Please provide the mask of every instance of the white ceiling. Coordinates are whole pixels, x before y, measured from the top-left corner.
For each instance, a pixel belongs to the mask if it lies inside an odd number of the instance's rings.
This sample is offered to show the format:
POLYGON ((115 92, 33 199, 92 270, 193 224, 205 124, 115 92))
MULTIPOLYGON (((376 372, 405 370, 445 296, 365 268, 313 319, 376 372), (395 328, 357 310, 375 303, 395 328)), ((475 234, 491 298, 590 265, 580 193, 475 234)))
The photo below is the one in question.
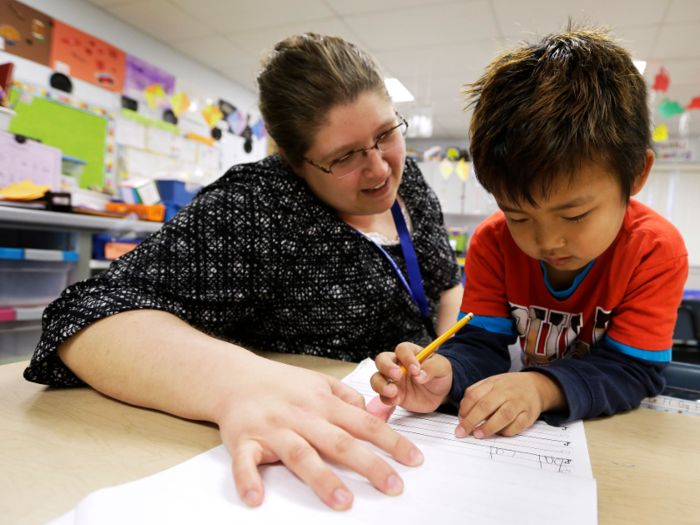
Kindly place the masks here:
MULTIPOLYGON (((465 139, 467 134, 468 117, 461 112, 460 87, 476 78, 502 46, 510 45, 533 34, 545 34, 559 30, 568 18, 610 25, 638 60, 647 60, 646 76, 651 84, 662 65, 668 70, 672 84, 667 95, 658 93, 657 102, 666 95, 684 106, 695 96, 700 96, 700 0, 586 0, 585 5, 579 0, 290 0, 88 0, 118 18, 219 72, 226 77, 254 91, 254 78, 260 59, 275 42, 291 34, 307 31, 340 36, 358 44, 376 57, 389 76, 397 76, 420 102, 434 104, 434 138, 465 139)), ((700 110, 691 113, 691 134, 700 136, 700 110)), ((679 116, 666 121, 671 135, 677 133, 679 116)))

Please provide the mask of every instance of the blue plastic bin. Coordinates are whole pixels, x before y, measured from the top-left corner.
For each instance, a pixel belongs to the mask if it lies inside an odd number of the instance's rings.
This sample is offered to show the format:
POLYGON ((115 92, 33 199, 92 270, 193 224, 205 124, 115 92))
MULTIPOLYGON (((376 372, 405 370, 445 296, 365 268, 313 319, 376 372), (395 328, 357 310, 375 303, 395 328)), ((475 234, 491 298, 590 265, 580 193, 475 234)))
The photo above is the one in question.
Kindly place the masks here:
POLYGON ((163 200, 161 204, 165 205, 165 209, 164 222, 166 222, 173 218, 186 204, 180 204, 175 202, 163 200))
MULTIPOLYGON (((168 202, 183 206, 189 203, 198 191, 191 192, 187 190, 184 182, 171 180, 158 180, 157 183, 161 199, 164 203, 168 202)), ((168 219, 166 209, 166 222, 168 219)))

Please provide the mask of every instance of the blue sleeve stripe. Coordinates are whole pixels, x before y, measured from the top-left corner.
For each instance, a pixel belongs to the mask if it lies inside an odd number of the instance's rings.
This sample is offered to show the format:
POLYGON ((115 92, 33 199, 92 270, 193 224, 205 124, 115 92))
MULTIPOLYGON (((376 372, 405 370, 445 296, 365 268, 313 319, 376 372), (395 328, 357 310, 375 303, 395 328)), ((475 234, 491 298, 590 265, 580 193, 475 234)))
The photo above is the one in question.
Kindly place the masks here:
MULTIPOLYGON (((471 326, 477 327, 493 333, 497 333, 507 335, 518 335, 516 328, 515 321, 513 318, 508 318, 484 316, 475 315, 473 319, 468 324, 471 326)), ((468 314, 460 311, 458 318, 459 321, 468 314)))
POLYGON ((619 351, 620 353, 641 359, 658 362, 669 362, 672 358, 672 348, 666 349, 667 350, 652 351, 644 350, 629 346, 618 342, 606 335, 605 338, 605 344, 610 348, 619 351))

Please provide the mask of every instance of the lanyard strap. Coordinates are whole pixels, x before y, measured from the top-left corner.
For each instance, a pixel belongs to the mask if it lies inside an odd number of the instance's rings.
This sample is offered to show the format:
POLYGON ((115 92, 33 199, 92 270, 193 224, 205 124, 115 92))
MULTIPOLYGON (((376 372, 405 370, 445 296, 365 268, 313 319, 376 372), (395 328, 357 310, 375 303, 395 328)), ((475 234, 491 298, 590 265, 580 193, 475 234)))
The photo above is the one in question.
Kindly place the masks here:
POLYGON ((436 339, 437 335, 429 315, 429 308, 422 283, 420 270, 410 234, 398 200, 397 198, 391 209, 392 215, 398 232, 400 243, 407 267, 409 281, 407 282, 399 267, 393 259, 384 249, 381 245, 358 230, 355 230, 376 245, 377 247, 390 263, 413 301, 418 307, 421 313, 426 328, 431 338, 436 339))

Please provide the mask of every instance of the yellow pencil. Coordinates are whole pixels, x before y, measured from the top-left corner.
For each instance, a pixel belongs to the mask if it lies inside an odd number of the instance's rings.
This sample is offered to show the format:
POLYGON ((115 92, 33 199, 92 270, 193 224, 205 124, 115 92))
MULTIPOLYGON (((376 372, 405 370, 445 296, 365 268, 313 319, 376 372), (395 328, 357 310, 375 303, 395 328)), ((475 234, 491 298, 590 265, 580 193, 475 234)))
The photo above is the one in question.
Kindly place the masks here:
MULTIPOLYGON (((438 348, 450 337, 470 321, 474 318, 474 313, 469 313, 455 324, 416 355, 417 360, 421 363, 438 348)), ((407 369, 403 366, 401 366, 402 373, 402 377, 407 373, 407 369)), ((388 379, 387 385, 392 383, 393 379, 388 379)))

